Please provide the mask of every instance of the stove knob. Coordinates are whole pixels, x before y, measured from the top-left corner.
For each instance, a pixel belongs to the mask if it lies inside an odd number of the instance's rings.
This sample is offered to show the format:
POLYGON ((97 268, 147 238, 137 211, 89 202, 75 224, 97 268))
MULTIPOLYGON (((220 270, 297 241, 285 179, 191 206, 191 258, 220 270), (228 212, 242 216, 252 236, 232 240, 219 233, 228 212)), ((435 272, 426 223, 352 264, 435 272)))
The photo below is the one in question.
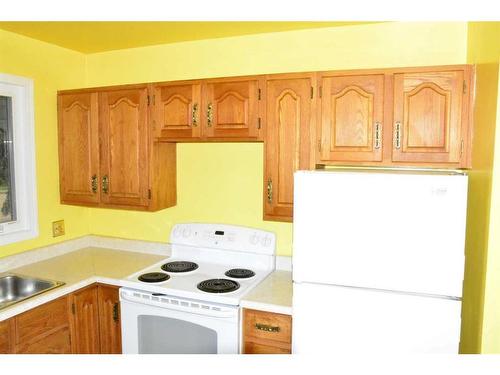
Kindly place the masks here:
POLYGON ((267 236, 264 238, 263 245, 266 247, 271 245, 271 238, 268 236, 267 236))
POLYGON ((182 234, 184 238, 188 238, 191 234, 191 232, 190 228, 185 228, 182 233, 182 234))
POLYGON ((259 241, 259 237, 255 234, 254 234, 250 236, 250 243, 253 245, 257 245, 259 241))

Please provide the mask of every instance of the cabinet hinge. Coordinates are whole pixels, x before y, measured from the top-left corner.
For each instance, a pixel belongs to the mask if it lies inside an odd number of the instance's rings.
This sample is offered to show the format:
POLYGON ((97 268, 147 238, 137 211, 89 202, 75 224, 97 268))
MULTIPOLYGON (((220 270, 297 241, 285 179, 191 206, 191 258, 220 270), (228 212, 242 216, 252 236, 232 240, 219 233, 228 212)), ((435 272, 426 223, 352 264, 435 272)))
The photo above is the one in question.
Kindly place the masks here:
POLYGON ((152 197, 152 193, 151 189, 148 189, 148 199, 151 199, 152 197))
POLYGON ((259 116, 258 120, 257 129, 261 129, 261 119, 259 116))
POLYGON ((71 308, 73 316, 75 313, 76 315, 76 308, 74 303, 72 303, 71 308))
POLYGON ((258 100, 261 100, 261 90, 259 87, 258 92, 258 100))
POLYGON ((460 151, 460 156, 462 156, 464 151, 464 141, 462 138, 461 142, 460 151))
POLYGON ((318 149, 321 153, 321 140, 318 140, 318 149))
POLYGON ((319 98, 322 98, 322 86, 320 86, 319 89, 319 98))
POLYGON ((147 105, 150 106, 151 98, 148 94, 147 99, 147 105))
POLYGON ((463 94, 465 94, 467 90, 467 85, 465 79, 463 82, 463 94))
POLYGON ((314 91, 314 89, 311 85, 310 92, 310 98, 313 99, 314 91))

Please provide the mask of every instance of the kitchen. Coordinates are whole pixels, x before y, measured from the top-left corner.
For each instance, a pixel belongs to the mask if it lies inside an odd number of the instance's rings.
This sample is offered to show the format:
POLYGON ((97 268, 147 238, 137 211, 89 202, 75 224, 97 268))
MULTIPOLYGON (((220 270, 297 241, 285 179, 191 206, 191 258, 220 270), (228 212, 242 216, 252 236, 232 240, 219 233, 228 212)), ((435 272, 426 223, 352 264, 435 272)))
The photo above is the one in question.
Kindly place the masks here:
MULTIPOLYGON (((10 58, 0 60, 0 72, 34 78, 39 236, 21 243, 2 246, 2 259, 22 254, 27 250, 42 248, 39 261, 45 262, 47 269, 36 276, 62 281, 75 287, 85 281, 104 284, 111 279, 123 279, 158 262, 177 223, 221 223, 259 229, 276 235, 276 263, 278 272, 288 273, 289 281, 276 280, 278 300, 291 291, 292 224, 289 205, 268 206, 281 193, 272 152, 261 131, 273 121, 261 116, 261 129, 257 128, 259 115, 250 116, 255 133, 243 136, 247 142, 209 142, 203 139, 188 142, 176 140, 176 161, 166 156, 164 160, 176 173, 165 178, 167 182, 175 181, 176 203, 167 193, 166 206, 155 212, 95 207, 104 203, 65 204, 60 187, 60 133, 58 129, 57 93, 72 95, 68 90, 129 84, 145 84, 143 102, 154 91, 156 103, 172 81, 202 80, 189 93, 201 100, 197 115, 201 126, 188 129, 201 132, 208 127, 207 105, 219 82, 211 81, 219 77, 246 77, 256 97, 269 98, 282 79, 294 79, 303 98, 310 98, 319 101, 319 86, 326 93, 326 85, 321 82, 343 72, 381 75, 385 89, 393 83, 391 76, 409 67, 410 71, 459 69, 467 77, 466 94, 472 93, 473 65, 476 79, 475 105, 467 101, 477 114, 470 128, 474 135, 463 139, 475 144, 455 144, 456 153, 472 157, 451 165, 452 169, 469 168, 469 194, 467 246, 484 246, 466 257, 461 352, 496 352, 494 309, 495 278, 486 268, 490 265, 495 234, 491 232, 486 240, 473 231, 494 220, 495 211, 489 219, 482 214, 491 202, 482 194, 490 188, 482 179, 484 169, 493 177, 494 131, 488 125, 495 114, 489 101, 497 97, 498 69, 498 56, 474 40, 498 41, 497 27, 477 22, 425 23, 389 22, 339 26, 233 37, 94 52, 76 52, 20 35, 29 31, 28 27, 17 33, 0 26, 2 55, 10 58), (85 247, 135 251, 141 254, 135 266, 125 254, 77 250, 85 247), (51 256, 58 252, 69 262, 62 275, 55 278, 49 262, 63 262, 51 256), (52 223, 63 219, 65 235, 53 238, 52 223), (321 57, 316 60, 300 60, 293 51, 300 48, 307 55, 321 57), (79 264, 91 271, 71 279, 79 264), (123 259, 123 272, 116 267, 113 259, 123 259), (33 53, 41 58, 35 63, 26 57, 33 53), (484 297, 485 307, 482 314, 476 310, 484 297), (149 61, 161 61, 168 57, 169 64, 150 64, 149 61), (252 51, 252 62, 246 59, 248 50, 252 51), (367 35, 377 34, 376 40, 368 40, 367 35), (162 83, 153 89, 149 85, 155 82, 162 83), (323 71, 330 77, 317 78, 323 71), (350 50, 349 57, 340 52, 350 50), (359 43, 359 49, 348 48, 359 43), (479 334, 482 325, 485 338, 479 334), (399 48, 384 48, 395 44, 399 48)), ((384 143, 373 161, 388 167, 386 151, 390 155, 392 140, 391 120, 382 121, 380 141, 384 143)), ((291 305, 287 301, 276 303, 271 313, 285 315, 291 305)), ((65 290, 63 286, 17 304, 20 306, 47 296, 65 290)), ((374 110, 390 111, 388 102, 393 100, 382 90, 384 103, 375 105, 374 110)), ((311 156, 299 161, 300 169, 309 169, 318 162, 311 156)), ((261 303, 246 300, 247 308, 258 311, 270 301, 263 299, 261 303)), ((101 189, 106 165, 97 165, 97 188, 101 189)), ((91 92, 88 100, 100 103, 91 110, 99 115, 101 95, 91 92)), ((98 298, 107 292, 99 285, 90 298, 98 298)), ((71 333, 73 323, 67 322, 56 329, 71 333)), ((30 268, 26 253, 18 267, 30 268)), ((273 324, 264 324, 263 335, 272 330, 273 324)), ((23 313, 13 306, 11 318, 23 313)), ((158 189, 173 189, 172 185, 159 184, 158 189)), ((496 196, 494 186, 490 193, 492 203, 496 196)), ((172 143, 165 142, 159 147, 172 148, 172 143)), ((113 323, 114 303, 109 303, 113 323)), ((73 163, 69 163, 67 173, 71 176, 73 163)), ((5 265, 2 271, 19 268, 5 265)), ((318 116, 316 110, 311 109, 309 116, 318 116)), ((263 345, 258 336, 253 345, 263 345)), ((290 337, 284 339, 290 352, 290 337)), ((100 157, 104 160, 106 150, 100 150, 100 157)), ((155 200, 159 191, 152 190, 152 196, 155 200)), ((285 189, 282 193, 289 197, 291 193, 285 189)), ((283 349, 282 341, 274 348, 283 349)))

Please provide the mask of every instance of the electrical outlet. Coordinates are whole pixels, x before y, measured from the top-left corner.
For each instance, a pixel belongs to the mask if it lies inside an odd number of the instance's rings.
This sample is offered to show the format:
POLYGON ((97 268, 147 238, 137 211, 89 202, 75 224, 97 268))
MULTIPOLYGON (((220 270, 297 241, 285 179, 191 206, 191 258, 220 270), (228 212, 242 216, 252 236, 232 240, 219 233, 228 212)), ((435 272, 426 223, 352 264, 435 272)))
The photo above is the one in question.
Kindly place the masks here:
POLYGON ((56 237, 61 236, 65 234, 65 227, 64 220, 58 220, 60 221, 55 221, 52 223, 52 227, 53 237, 56 237))

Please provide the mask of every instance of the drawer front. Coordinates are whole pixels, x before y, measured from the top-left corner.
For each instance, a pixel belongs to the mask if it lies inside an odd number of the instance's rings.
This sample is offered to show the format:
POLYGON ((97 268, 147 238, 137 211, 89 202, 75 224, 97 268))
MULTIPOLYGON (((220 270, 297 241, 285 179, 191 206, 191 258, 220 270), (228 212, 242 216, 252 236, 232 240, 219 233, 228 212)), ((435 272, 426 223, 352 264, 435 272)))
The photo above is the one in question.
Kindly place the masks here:
POLYGON ((291 343, 291 316, 254 310, 244 309, 244 322, 245 336, 268 340, 278 341, 284 343, 291 343))
POLYGON ((60 327, 68 326, 68 310, 67 297, 63 297, 51 302, 45 304, 21 314, 15 318, 16 320, 15 339, 16 345, 23 344, 41 335, 43 335, 60 327))
POLYGON ((71 354, 71 345, 70 332, 68 327, 57 330, 49 335, 37 341, 32 342, 28 344, 22 345, 16 350, 17 353, 22 354, 71 354))
POLYGON ((11 321, 8 320, 0 322, 0 354, 3 354, 10 353, 10 344, 9 346, 10 338, 10 322, 11 321))
POLYGON ((244 348, 244 353, 247 354, 291 354, 291 349, 290 347, 286 348, 284 348, 262 344, 251 342, 246 342, 244 348))

